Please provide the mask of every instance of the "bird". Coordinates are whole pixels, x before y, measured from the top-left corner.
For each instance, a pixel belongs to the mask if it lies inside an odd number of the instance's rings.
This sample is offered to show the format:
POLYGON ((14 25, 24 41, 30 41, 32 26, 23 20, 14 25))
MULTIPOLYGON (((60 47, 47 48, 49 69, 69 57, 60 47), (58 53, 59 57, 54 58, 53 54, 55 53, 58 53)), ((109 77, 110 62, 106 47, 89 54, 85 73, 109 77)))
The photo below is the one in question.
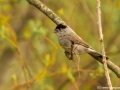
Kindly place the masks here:
MULTIPOLYGON (((65 51, 66 52, 64 52, 66 56, 69 60, 73 60, 73 55, 80 55, 86 53, 87 53, 93 57, 94 58, 100 60, 102 60, 103 57, 101 53, 100 53, 95 50, 83 40, 82 39, 82 38, 77 35, 69 26, 62 24, 58 24, 54 30, 54 32, 56 35, 58 39, 59 43, 61 46, 65 51)), ((106 55, 106 60, 109 59, 106 55)))

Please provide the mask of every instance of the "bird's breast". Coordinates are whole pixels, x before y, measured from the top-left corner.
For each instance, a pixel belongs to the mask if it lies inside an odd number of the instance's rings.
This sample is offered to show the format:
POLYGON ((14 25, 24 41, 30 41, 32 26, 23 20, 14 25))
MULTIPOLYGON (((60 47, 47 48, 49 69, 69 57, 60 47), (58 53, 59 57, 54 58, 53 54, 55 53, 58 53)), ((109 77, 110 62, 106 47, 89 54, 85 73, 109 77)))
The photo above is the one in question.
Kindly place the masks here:
POLYGON ((66 51, 70 52, 71 50, 71 41, 70 40, 66 38, 67 37, 63 35, 57 39, 59 39, 59 42, 62 48, 66 50, 64 51, 66 51))

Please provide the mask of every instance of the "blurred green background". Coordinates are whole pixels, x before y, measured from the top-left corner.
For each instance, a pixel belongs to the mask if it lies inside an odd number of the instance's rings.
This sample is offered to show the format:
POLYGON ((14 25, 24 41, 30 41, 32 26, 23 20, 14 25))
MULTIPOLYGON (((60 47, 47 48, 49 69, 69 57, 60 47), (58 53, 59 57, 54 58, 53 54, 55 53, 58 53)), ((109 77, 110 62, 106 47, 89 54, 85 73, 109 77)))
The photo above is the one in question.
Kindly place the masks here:
MULTIPOLYGON (((103 90, 97 87, 107 86, 105 77, 103 67, 102 65, 87 54, 81 55, 80 58, 80 78, 78 75, 74 62, 67 59, 64 54, 64 50, 60 46, 58 42, 57 38, 53 31, 56 26, 53 22, 40 11, 38 9, 31 5, 25 0, 0 0, 0 90, 11 90, 16 88, 16 90, 98 90, 96 89, 103 90), (26 88, 27 84, 26 83, 26 78, 29 83, 30 81, 29 89, 26 88)), ((51 9, 67 23, 77 34, 97 51, 101 52, 101 46, 100 46, 98 30, 97 25, 97 4, 96 0, 40 0, 51 9)), ((120 0, 101 0, 102 21, 102 25, 104 37, 104 41, 106 53, 109 57, 111 61, 120 67, 120 59, 119 61, 120 52, 120 0)), ((112 85, 116 87, 120 87, 120 80, 113 72, 109 70, 112 85)), ((75 56, 75 58, 77 64, 77 59, 75 56)))

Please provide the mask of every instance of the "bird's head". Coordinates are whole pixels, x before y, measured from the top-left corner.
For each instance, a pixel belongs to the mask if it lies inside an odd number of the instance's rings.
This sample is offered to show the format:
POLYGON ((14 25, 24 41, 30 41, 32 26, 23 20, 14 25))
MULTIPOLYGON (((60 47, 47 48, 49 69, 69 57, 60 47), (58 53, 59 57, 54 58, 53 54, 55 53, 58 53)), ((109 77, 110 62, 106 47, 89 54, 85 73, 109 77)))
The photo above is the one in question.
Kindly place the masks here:
POLYGON ((54 32, 57 33, 64 31, 67 27, 67 26, 62 24, 58 24, 55 29, 54 32))

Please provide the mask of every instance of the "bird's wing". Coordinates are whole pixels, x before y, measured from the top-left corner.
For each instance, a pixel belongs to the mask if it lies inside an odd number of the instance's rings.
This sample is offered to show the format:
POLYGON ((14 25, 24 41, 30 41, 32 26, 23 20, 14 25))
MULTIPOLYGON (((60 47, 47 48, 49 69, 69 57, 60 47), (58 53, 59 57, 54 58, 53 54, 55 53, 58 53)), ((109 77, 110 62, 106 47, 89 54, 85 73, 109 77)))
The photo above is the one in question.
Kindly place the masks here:
POLYGON ((74 31, 70 33, 69 32, 68 39, 75 44, 78 44, 83 46, 87 48, 91 48, 92 49, 91 45, 90 47, 85 41, 83 41, 74 31))
POLYGON ((74 44, 78 44, 83 46, 87 48, 91 47, 85 42, 81 39, 76 36, 70 35, 69 38, 69 40, 73 42, 74 44))

